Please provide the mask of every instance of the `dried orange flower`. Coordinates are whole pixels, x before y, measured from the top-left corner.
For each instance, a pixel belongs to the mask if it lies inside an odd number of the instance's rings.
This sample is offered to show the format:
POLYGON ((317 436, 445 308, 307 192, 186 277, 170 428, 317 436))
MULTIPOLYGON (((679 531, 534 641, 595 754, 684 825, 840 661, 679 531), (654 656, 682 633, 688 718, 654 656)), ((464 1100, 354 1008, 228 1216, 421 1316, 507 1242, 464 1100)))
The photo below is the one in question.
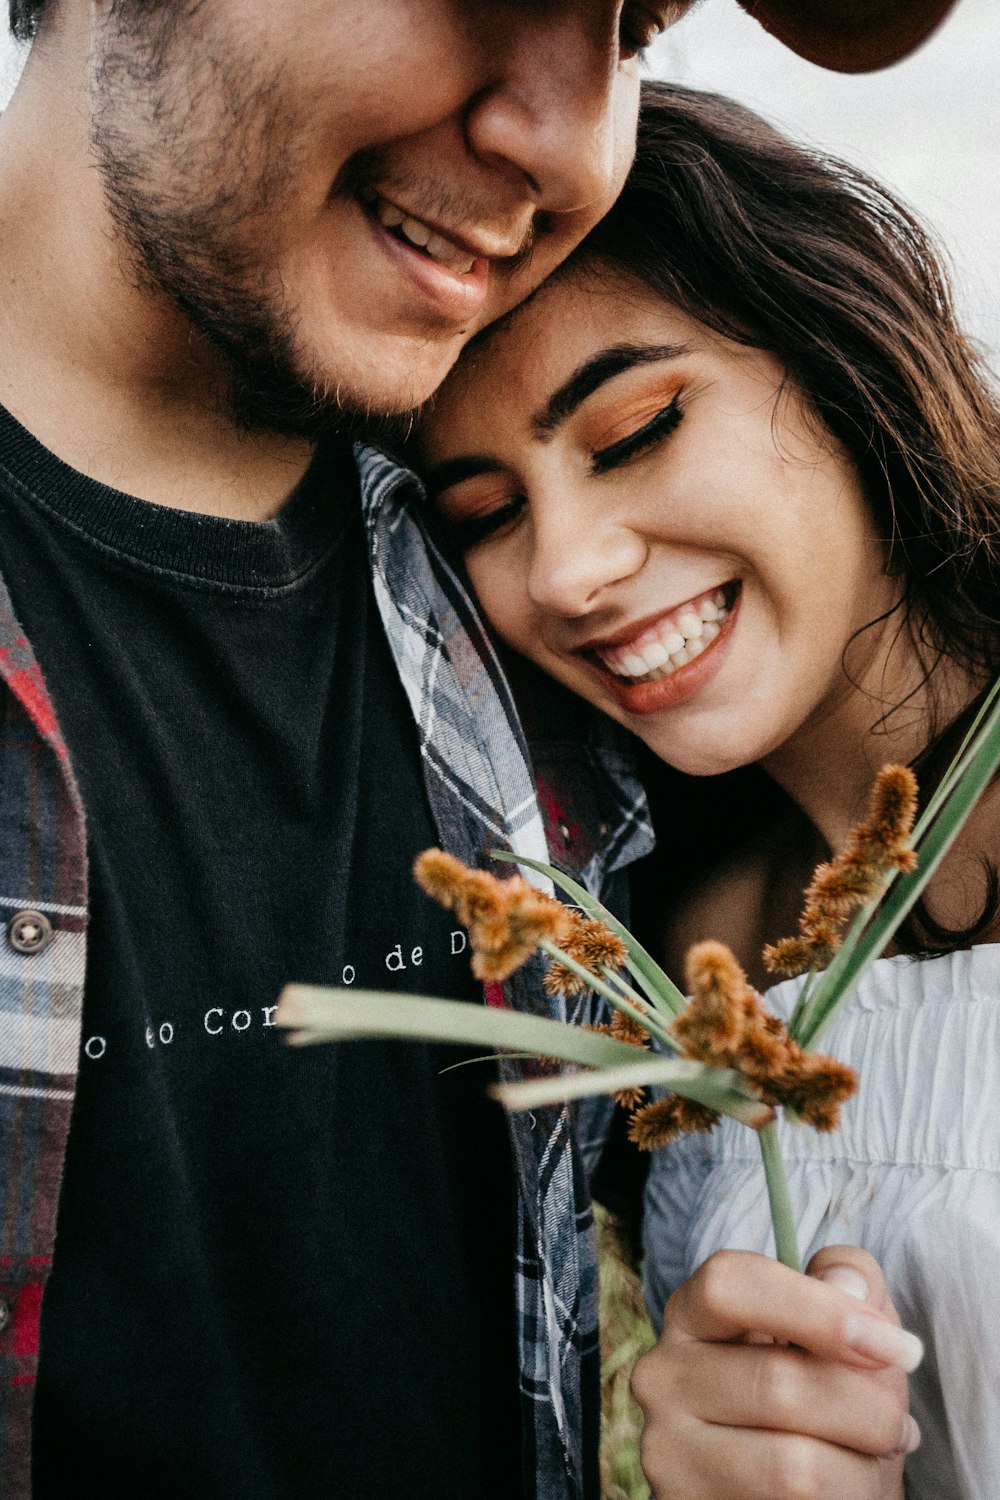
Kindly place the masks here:
MULTIPOLYGON (((616 1039, 623 1041, 638 1048, 647 1048, 649 1044, 649 1033, 637 1022, 620 1011, 615 1011, 608 1027, 609 1034, 616 1039)), ((635 1086, 617 1091, 613 1097, 621 1107, 630 1110, 639 1106, 645 1096, 645 1087, 635 1086)))
POLYGON ((440 849, 429 849, 419 856, 413 869, 418 883, 426 893, 453 912, 468 930, 474 975, 484 981, 501 981, 532 956, 543 939, 558 943, 568 928, 568 913, 561 903, 537 889, 518 875, 502 880, 485 871, 472 869, 440 849))
POLYGON ((831 1058, 805 1052, 788 1034, 782 1020, 767 1011, 731 951, 719 942, 705 942, 694 946, 687 955, 687 981, 692 997, 685 1011, 673 1022, 672 1030, 686 1056, 719 1067, 729 1067, 739 1072, 768 1105, 786 1105, 821 1130, 832 1130, 838 1122, 840 1104, 857 1089, 855 1072, 831 1058))
POLYGON ((790 977, 827 966, 841 942, 847 922, 854 913, 879 894, 890 870, 908 871, 916 867, 916 858, 909 841, 917 809, 917 783, 909 767, 888 764, 879 772, 874 784, 866 818, 851 831, 842 854, 818 866, 806 891, 799 936, 786 938, 764 948, 764 963, 770 972, 790 977))
POLYGON ((615 1011, 608 1028, 611 1036, 636 1046, 647 1047, 649 1040, 649 1034, 644 1027, 627 1015, 619 1011, 615 1011))
POLYGON ((585 992, 589 987, 583 978, 573 970, 556 960, 551 960, 548 966, 543 981, 544 992, 550 996, 562 996, 568 998, 575 998, 585 992))
POLYGON ((653 1151, 667 1144, 683 1133, 709 1132, 720 1118, 717 1112, 705 1106, 677 1095, 669 1095, 636 1109, 629 1121, 629 1138, 640 1150, 653 1151))
MULTIPOLYGON (((627 956, 627 948, 623 941, 599 920, 587 918, 574 910, 567 910, 568 925, 559 945, 568 956, 597 977, 602 978, 604 967, 616 970, 624 966, 627 956)), ((544 981, 546 993, 573 998, 588 988, 585 980, 572 969, 554 959, 549 966, 544 981)))
POLYGON ((738 1046, 746 1030, 748 1014, 755 1002, 755 995, 733 954, 723 943, 710 941, 697 944, 689 950, 686 961, 686 982, 691 998, 688 1008, 674 1021, 673 1030, 685 1054, 719 1066, 731 1066, 734 1049, 738 1046))
POLYGON ((567 952, 579 962, 597 974, 603 966, 616 970, 624 967, 627 959, 626 944, 602 922, 595 919, 577 917, 564 944, 567 952))
POLYGON ((857 1076, 853 1069, 828 1056, 796 1050, 796 1055, 780 1085, 781 1103, 796 1112, 800 1117, 819 1131, 828 1132, 838 1127, 840 1105, 857 1090, 857 1076))

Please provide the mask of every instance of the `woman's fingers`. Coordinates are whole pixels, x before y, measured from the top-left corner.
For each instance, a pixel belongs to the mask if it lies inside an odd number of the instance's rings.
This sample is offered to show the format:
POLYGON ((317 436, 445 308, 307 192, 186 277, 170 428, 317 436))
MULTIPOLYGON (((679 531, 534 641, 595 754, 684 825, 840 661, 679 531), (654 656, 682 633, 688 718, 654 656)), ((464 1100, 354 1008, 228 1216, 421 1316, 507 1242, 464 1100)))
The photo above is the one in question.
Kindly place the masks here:
POLYGON ((663 1435, 647 1431, 643 1436, 642 1461, 656 1500, 902 1500, 902 1458, 884 1459, 862 1456, 804 1436, 700 1425, 697 1432, 688 1433, 688 1441, 672 1448, 661 1440, 663 1435))
POLYGON ((659 1343, 637 1365, 632 1385, 645 1416, 642 1460, 655 1494, 673 1500, 901 1500, 903 1459, 920 1441, 909 1413, 904 1369, 914 1367, 920 1343, 900 1328, 877 1263, 861 1251, 831 1250, 816 1258, 805 1277, 767 1258, 741 1252, 719 1252, 670 1298, 659 1343))
MULTIPOLYGON (((864 1302, 833 1280, 821 1280, 815 1275, 803 1276, 768 1258, 746 1252, 722 1251, 711 1257, 668 1301, 662 1338, 668 1342, 734 1342, 752 1335, 769 1335, 779 1342, 794 1344, 821 1357, 867 1369, 890 1367, 909 1372, 918 1367, 923 1347, 917 1337, 900 1328, 882 1308, 889 1301, 877 1290, 864 1302)), ((881 1275, 871 1257, 863 1257, 877 1275, 881 1285, 881 1275)), ((844 1268, 861 1272, 857 1262, 844 1268)), ((832 1270, 832 1261, 819 1269, 832 1270)))
MULTIPOLYGON (((683 1408, 687 1416, 710 1426, 786 1432, 841 1446, 871 1457, 883 1457, 912 1451, 918 1440, 917 1428, 907 1411, 905 1383, 882 1381, 871 1373, 823 1360, 789 1347, 706 1344, 689 1346, 680 1376, 683 1383, 683 1408)), ((652 1358, 647 1368, 640 1372, 635 1391, 642 1402, 651 1412, 666 1394, 662 1370, 652 1358)))
POLYGON ((806 1269, 806 1275, 835 1286, 881 1313, 898 1326, 900 1321, 878 1262, 867 1252, 856 1247, 837 1245, 822 1248, 811 1259, 806 1269))

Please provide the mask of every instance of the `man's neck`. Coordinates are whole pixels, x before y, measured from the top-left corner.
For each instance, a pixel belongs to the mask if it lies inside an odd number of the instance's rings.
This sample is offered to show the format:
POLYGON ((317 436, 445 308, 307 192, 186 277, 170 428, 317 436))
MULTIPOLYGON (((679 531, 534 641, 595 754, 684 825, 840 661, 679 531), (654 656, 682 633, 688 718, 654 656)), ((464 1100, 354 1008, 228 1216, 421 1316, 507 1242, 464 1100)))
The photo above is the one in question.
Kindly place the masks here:
POLYGON ((162 296, 138 286, 108 212, 88 136, 85 77, 71 61, 86 54, 66 38, 41 39, 36 44, 14 97, 0 123, 0 402, 51 451, 81 473, 141 498, 186 510, 256 521, 276 514, 301 478, 314 450, 308 440, 242 432, 227 414, 226 373, 220 356, 162 296))

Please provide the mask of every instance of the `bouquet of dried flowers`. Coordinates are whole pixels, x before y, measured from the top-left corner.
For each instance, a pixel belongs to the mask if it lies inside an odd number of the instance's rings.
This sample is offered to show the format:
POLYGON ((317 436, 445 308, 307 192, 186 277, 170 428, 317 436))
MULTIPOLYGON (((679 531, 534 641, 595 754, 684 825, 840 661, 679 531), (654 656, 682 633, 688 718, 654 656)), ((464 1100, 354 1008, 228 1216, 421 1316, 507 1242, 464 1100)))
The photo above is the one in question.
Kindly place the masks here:
POLYGON ((929 881, 1000 764, 1000 682, 990 692, 948 770, 917 820, 917 781, 906 766, 885 766, 875 780, 867 816, 852 832, 842 853, 817 869, 806 894, 799 932, 764 950, 765 965, 778 976, 806 975, 788 1025, 768 1011, 729 949, 722 942, 700 942, 687 953, 684 994, 626 928, 582 887, 551 866, 494 849, 493 859, 528 867, 570 897, 571 907, 516 873, 505 879, 466 866, 442 850, 425 851, 414 872, 424 891, 454 912, 468 932, 474 973, 485 981, 502 980, 539 951, 548 961, 544 982, 547 992, 572 999, 589 989, 608 1002, 610 1021, 592 1028, 505 1010, 417 996, 293 985, 285 990, 276 1017, 297 1045, 377 1035, 485 1046, 540 1060, 540 1077, 493 1086, 495 1095, 511 1110, 528 1110, 597 1093, 610 1093, 629 1114, 630 1138, 643 1150, 657 1149, 685 1132, 709 1131, 726 1114, 758 1132, 779 1259, 800 1269, 795 1228, 775 1124, 778 1108, 793 1121, 826 1132, 836 1127, 841 1105, 857 1087, 853 1070, 814 1050, 824 1031, 868 964, 883 951, 929 881))

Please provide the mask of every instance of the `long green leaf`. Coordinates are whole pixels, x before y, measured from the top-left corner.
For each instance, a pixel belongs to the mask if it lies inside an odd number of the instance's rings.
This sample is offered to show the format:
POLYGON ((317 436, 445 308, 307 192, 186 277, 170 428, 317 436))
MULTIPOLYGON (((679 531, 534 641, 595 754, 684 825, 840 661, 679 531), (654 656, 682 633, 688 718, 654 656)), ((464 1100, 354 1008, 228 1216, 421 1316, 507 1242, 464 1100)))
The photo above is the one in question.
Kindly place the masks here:
POLYGON ((563 1022, 473 1003, 396 993, 291 984, 282 992, 274 1023, 291 1030, 290 1043, 305 1045, 371 1037, 384 1037, 491 1047, 549 1057, 588 1067, 605 1067, 635 1061, 636 1049, 628 1043, 563 1022))
POLYGON ((922 893, 964 825, 979 798, 1000 767, 1000 702, 996 703, 959 778, 918 847, 919 868, 899 878, 866 929, 849 948, 845 943, 817 984, 799 1027, 797 1038, 804 1047, 815 1047, 838 1007, 868 966, 884 949, 922 893))
MULTIPOLYGON (((968 761, 973 757, 980 742, 978 737, 984 721, 992 711, 1000 693, 1000 678, 993 685, 968 729, 959 747, 915 826, 913 838, 915 845, 922 838, 951 793, 954 786, 964 772, 968 761)), ((987 733, 988 723, 982 731, 987 733)))
POLYGON ((713 1068, 698 1062, 648 1056, 645 1060, 583 1073, 492 1086, 490 1092, 510 1110, 526 1110, 600 1093, 615 1093, 622 1089, 656 1085, 715 1109, 757 1129, 773 1117, 773 1110, 753 1095, 735 1070, 713 1068))
MULTIPOLYGON (((1000 715, 1000 677, 988 693, 914 829, 912 840, 914 848, 921 852, 921 865, 926 866, 926 840, 933 825, 987 743, 1000 715)), ((894 870, 888 874, 881 892, 858 912, 849 927, 837 956, 827 973, 833 975, 833 980, 810 973, 797 1001, 788 1028, 791 1036, 806 1045, 802 1037, 811 1036, 815 1045, 813 1030, 818 1005, 830 1006, 828 986, 839 982, 838 976, 851 970, 870 921, 887 896, 901 876, 894 870), (824 984, 822 992, 813 982, 818 977, 822 977, 824 984)), ((867 958, 855 975, 855 984, 866 963, 867 958)), ((890 932, 883 940, 883 947, 892 936, 890 932)), ((823 1028, 832 1014, 829 1009, 823 1028)))
POLYGON ((686 997, 647 951, 618 919, 583 887, 553 866, 497 849, 491 849, 490 856, 500 861, 526 866, 548 876, 556 886, 572 897, 589 916, 600 920, 625 943, 629 956, 629 971, 642 981, 651 1001, 662 1011, 672 1017, 681 1013, 686 1007, 686 997))

